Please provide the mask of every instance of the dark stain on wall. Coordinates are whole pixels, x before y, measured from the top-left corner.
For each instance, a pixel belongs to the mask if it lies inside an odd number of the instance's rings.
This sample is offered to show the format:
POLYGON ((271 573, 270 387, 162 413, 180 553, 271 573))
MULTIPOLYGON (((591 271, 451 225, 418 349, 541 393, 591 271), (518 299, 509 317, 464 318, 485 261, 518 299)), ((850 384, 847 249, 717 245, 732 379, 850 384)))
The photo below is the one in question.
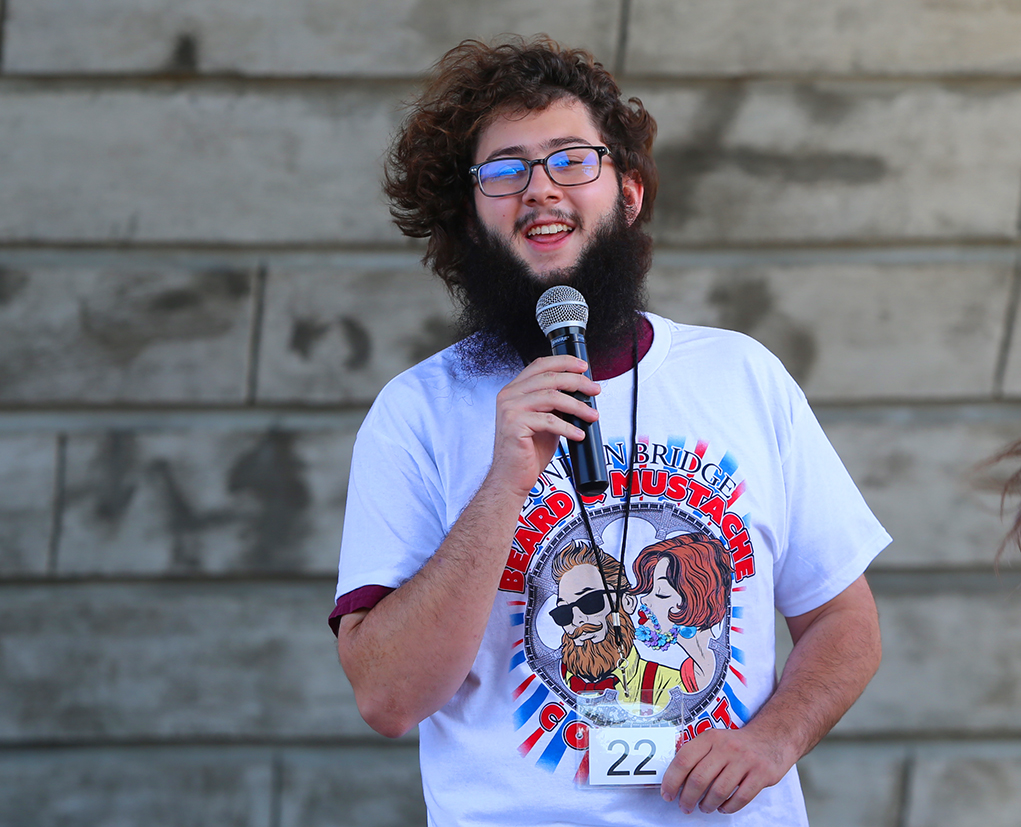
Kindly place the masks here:
POLYGON ((300 555, 300 542, 308 533, 307 521, 311 498, 305 478, 305 466, 295 449, 295 434, 276 430, 267 433, 249 450, 240 456, 231 467, 228 476, 228 490, 234 494, 246 494, 255 500, 256 510, 245 529, 247 548, 244 563, 256 570, 291 570, 300 555))
POLYGON ((289 344, 289 348, 300 355, 303 359, 307 360, 311 357, 313 349, 320 339, 328 332, 330 325, 313 318, 304 318, 296 318, 293 322, 289 344))
POLYGON ((781 360, 794 379, 801 385, 807 381, 817 358, 817 344, 812 332, 783 317, 783 323, 767 337, 763 337, 764 342, 781 360))
POLYGON ((95 464, 94 490, 95 498, 94 514, 101 521, 108 524, 117 523, 125 514, 137 492, 138 484, 138 455, 135 434, 123 431, 113 431, 106 434, 101 445, 95 464))
POLYGON ((204 568, 202 556, 202 535, 205 530, 237 521, 238 517, 230 511, 212 509, 202 512, 195 508, 177 479, 170 462, 162 457, 149 463, 147 471, 157 479, 162 490, 167 529, 171 538, 171 571, 178 573, 200 571, 204 568))
POLYGON ((192 74, 197 72, 199 68, 200 42, 197 34, 190 32, 181 32, 176 35, 166 67, 169 72, 181 74, 192 74))
POLYGON ((338 318, 338 323, 348 348, 349 354, 344 363, 345 367, 350 370, 357 370, 368 366, 372 351, 370 334, 361 322, 354 317, 345 315, 338 318))
POLYGON ((0 267, 0 306, 7 305, 20 293, 26 288, 29 278, 27 274, 4 267, 0 267))
POLYGON ((762 178, 775 178, 789 183, 808 184, 832 182, 855 185, 873 183, 883 178, 887 170, 885 161, 881 157, 851 153, 810 153, 790 155, 747 148, 735 148, 725 153, 725 162, 731 163, 751 176, 762 178))
POLYGON ((656 202, 658 223, 668 223, 672 225, 682 225, 696 215, 695 199, 698 182, 706 175, 716 169, 724 160, 723 140, 734 120, 747 94, 743 84, 725 84, 705 93, 695 114, 691 139, 683 144, 664 144, 656 150, 655 156, 660 178, 660 187, 656 202))
POLYGON ((423 360, 454 343, 457 337, 453 326, 447 316, 435 315, 425 319, 421 329, 417 335, 408 338, 406 343, 408 358, 411 363, 417 363, 423 360))
POLYGON ((215 298, 229 300, 240 300, 250 295, 252 290, 252 279, 250 271, 226 267, 220 267, 201 271, 196 277, 196 281, 201 287, 203 292, 215 298))
MULTIPOLYGON (((811 184, 834 183, 849 185, 870 184, 882 179, 888 172, 886 161, 879 156, 852 152, 831 152, 773 151, 744 146, 727 146, 725 140, 748 93, 741 84, 729 84, 706 93, 694 117, 691 137, 684 142, 665 143, 656 150, 655 155, 660 175, 656 225, 662 228, 683 226, 698 214, 698 185, 705 176, 726 167, 734 167, 755 178, 770 178, 793 184, 811 184)), ((804 85, 795 90, 796 99, 813 120, 832 124, 839 123, 853 108, 854 102, 847 96, 804 85)))
POLYGON ((914 456, 903 450, 894 448, 884 455, 878 457, 869 465, 868 472, 862 481, 862 485, 871 488, 883 489, 900 488, 912 478, 916 463, 914 456))
POLYGON ((243 302, 251 291, 251 275, 245 271, 218 270, 194 272, 186 280, 145 273, 113 275, 106 290, 96 291, 79 301, 78 315, 82 339, 103 348, 107 357, 120 364, 129 363, 148 347, 160 341, 210 340, 226 334, 242 323, 243 302))
POLYGON ((856 99, 852 96, 829 90, 823 90, 812 84, 799 84, 794 89, 794 98, 796 102, 809 116, 814 122, 833 125, 838 124, 844 120, 856 106, 856 99))
POLYGON ((799 383, 806 382, 817 358, 817 345, 814 335, 806 328, 775 307, 775 300, 766 278, 745 277, 725 280, 715 286, 709 295, 709 301, 718 309, 720 326, 747 334, 757 339, 775 354, 799 383))
POLYGON ((773 310, 774 300, 768 284, 765 279, 748 279, 746 280, 728 281, 715 285, 709 295, 709 302, 718 309, 720 325, 728 329, 740 331, 749 335, 760 322, 773 310))
POLYGON ((198 290, 188 289, 177 289, 163 292, 154 296, 148 304, 147 311, 154 313, 170 313, 193 309, 201 305, 202 298, 198 290))

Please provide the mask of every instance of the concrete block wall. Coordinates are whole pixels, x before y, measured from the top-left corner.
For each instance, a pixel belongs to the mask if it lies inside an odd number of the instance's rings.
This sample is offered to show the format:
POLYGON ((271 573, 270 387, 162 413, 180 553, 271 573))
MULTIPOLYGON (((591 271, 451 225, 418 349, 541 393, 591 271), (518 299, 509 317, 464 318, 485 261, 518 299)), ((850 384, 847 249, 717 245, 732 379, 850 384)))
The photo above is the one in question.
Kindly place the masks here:
POLYGON ((994 483, 970 473, 974 464, 1021 434, 1021 338, 1015 330, 1021 263, 1021 2, 898 0, 603 0, 478 4, 463 0, 298 0, 285 4, 248 0, 0 0, 0 784, 0 825, 397 825, 424 824, 414 737, 386 743, 360 722, 327 629, 353 433, 373 396, 390 376, 451 341, 449 300, 417 262, 422 250, 394 232, 378 190, 379 160, 405 100, 428 65, 462 37, 542 31, 594 50, 658 116, 660 185, 651 308, 682 320, 743 330, 769 345, 799 380, 864 494, 896 539, 870 571, 885 631, 885 662, 868 692, 800 769, 815 826, 910 827, 1016 824, 1021 776, 1021 620, 1017 568, 992 566, 1003 527, 994 483))

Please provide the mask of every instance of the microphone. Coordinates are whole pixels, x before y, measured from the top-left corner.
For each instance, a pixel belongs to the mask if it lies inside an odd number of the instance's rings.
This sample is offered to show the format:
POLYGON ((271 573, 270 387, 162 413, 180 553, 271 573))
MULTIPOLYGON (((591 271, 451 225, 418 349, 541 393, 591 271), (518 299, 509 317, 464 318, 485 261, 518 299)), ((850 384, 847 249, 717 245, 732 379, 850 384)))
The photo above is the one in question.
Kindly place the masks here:
MULTIPOLYGON (((588 362, 585 335, 589 312, 587 304, 580 291, 568 286, 558 285, 547 289, 539 298, 536 308, 536 319, 544 334, 550 341, 554 355, 571 355, 588 362)), ((609 486, 599 421, 589 423, 572 416, 564 418, 586 433, 583 441, 568 440, 570 456, 576 490, 582 496, 594 496, 600 494, 609 486)), ((577 392, 571 395, 595 409, 596 405, 591 397, 577 392)), ((587 367, 585 375, 591 378, 591 371, 587 367)))

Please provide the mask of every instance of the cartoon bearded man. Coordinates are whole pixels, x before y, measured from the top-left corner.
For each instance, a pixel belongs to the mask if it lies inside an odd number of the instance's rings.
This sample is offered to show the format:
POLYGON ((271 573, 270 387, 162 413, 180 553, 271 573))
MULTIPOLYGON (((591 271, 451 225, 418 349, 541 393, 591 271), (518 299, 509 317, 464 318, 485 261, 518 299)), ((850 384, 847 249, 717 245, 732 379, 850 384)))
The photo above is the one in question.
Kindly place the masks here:
POLYGON ((669 689, 682 684, 679 670, 641 659, 634 646, 635 627, 628 614, 637 608, 637 599, 628 592, 630 585, 620 563, 605 552, 580 541, 573 541, 555 555, 550 567, 558 588, 556 607, 550 611, 551 618, 563 628, 561 654, 561 674, 567 686, 576 694, 601 692, 607 689, 616 689, 621 704, 638 704, 638 714, 649 715, 662 710, 670 702, 669 689), (611 602, 617 589, 622 591, 620 611, 611 613, 611 602))
POLYGON ((727 618, 732 573, 732 557, 717 539, 699 533, 692 533, 675 537, 646 547, 633 564, 638 583, 629 590, 629 598, 640 599, 638 639, 651 648, 663 650, 678 644, 687 656, 680 667, 684 691, 692 693, 705 689, 716 673, 716 653, 708 647, 710 640, 717 636, 712 629, 727 618))

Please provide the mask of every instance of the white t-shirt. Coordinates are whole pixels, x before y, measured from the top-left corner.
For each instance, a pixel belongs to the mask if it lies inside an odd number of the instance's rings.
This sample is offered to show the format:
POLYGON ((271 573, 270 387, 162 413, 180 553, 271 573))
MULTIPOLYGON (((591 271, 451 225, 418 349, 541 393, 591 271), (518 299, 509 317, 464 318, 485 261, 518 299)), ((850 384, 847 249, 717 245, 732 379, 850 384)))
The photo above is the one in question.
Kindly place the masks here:
MULTIPOLYGON (((785 616, 798 616, 823 604, 851 584, 891 539, 864 502, 816 421, 802 392, 776 358, 750 338, 728 331, 682 325, 648 314, 654 333, 651 347, 640 363, 635 472, 624 562, 629 585, 638 585, 636 562, 644 550, 670 539, 699 533, 729 551, 732 576, 716 597, 726 607, 707 629, 656 614, 686 588, 680 583, 634 596, 629 611, 637 635, 627 651, 632 679, 658 685, 655 705, 627 710, 628 719, 674 723, 683 741, 710 726, 740 726, 751 718, 775 688, 774 606, 785 616)), ((789 826, 807 823, 796 769, 734 816, 683 813, 653 788, 594 787, 586 783, 585 722, 577 710, 577 684, 561 660, 563 630, 550 614, 559 596, 552 561, 573 540, 590 541, 564 461, 559 453, 537 482, 522 513, 482 644, 469 677, 448 704, 420 725, 421 766, 430 825, 652 825, 702 823, 789 826)), ((340 561, 337 597, 370 585, 396 588, 425 564, 477 490, 492 460, 496 394, 517 372, 467 378, 457 368, 456 349, 447 349, 397 377, 379 394, 356 440, 340 561)), ((600 499, 587 501, 594 537, 612 557, 619 557, 631 427, 632 373, 604 381, 597 402, 611 485, 600 499)), ((636 687, 596 688, 609 706, 636 687)))

